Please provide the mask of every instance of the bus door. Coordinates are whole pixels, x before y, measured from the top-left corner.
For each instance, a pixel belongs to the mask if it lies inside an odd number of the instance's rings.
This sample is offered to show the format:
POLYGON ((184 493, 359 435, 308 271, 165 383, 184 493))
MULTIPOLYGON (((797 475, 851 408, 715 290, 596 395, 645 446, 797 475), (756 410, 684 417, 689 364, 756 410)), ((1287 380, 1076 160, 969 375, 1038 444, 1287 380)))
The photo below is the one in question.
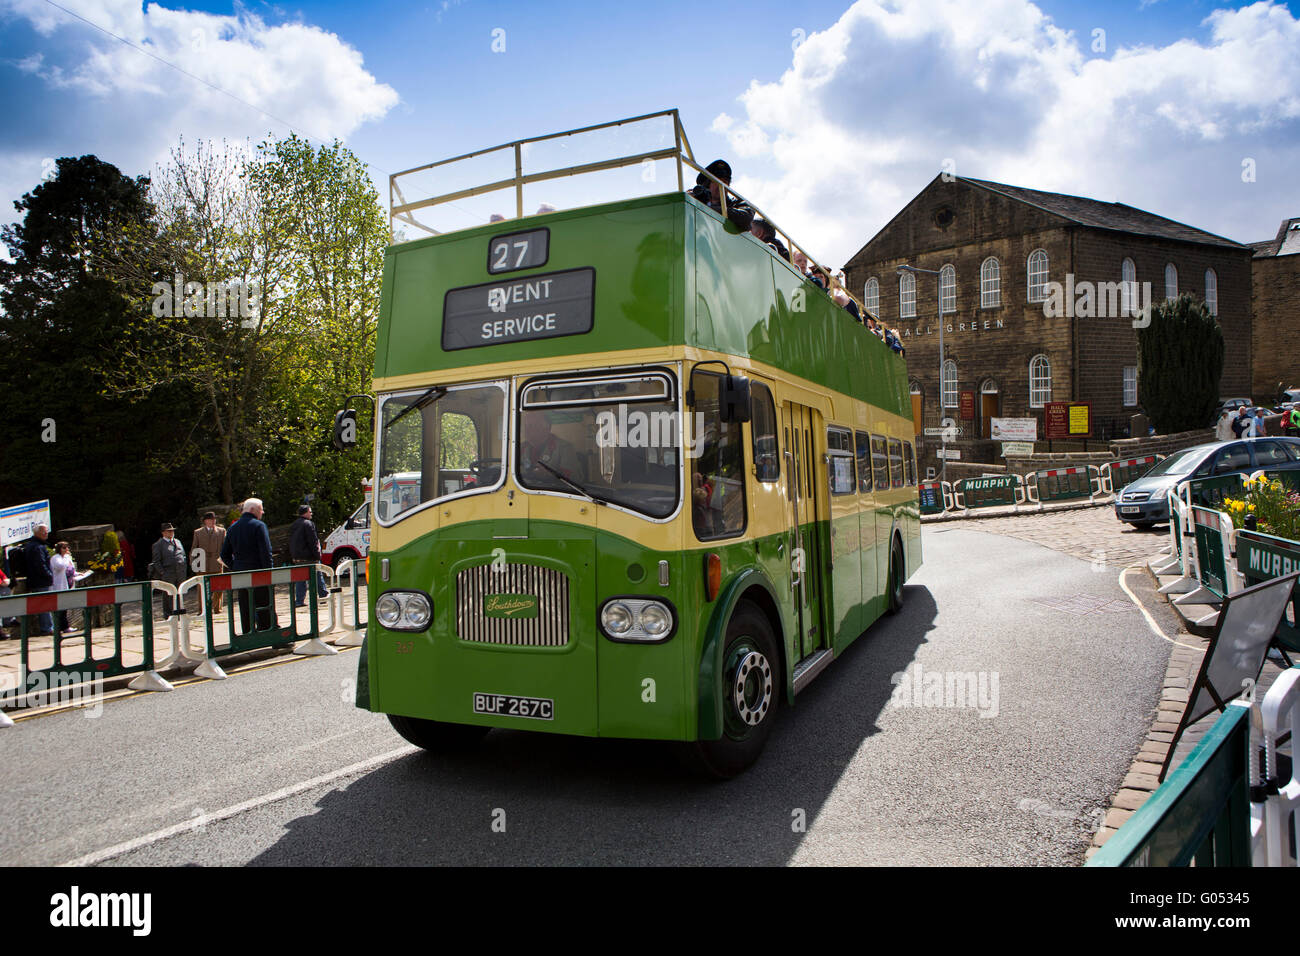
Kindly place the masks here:
POLYGON ((802 659, 826 644, 822 615, 822 588, 826 562, 816 524, 823 484, 817 478, 817 456, 820 416, 814 409, 787 401, 782 412, 790 528, 788 534, 791 557, 796 636, 795 659, 802 659))

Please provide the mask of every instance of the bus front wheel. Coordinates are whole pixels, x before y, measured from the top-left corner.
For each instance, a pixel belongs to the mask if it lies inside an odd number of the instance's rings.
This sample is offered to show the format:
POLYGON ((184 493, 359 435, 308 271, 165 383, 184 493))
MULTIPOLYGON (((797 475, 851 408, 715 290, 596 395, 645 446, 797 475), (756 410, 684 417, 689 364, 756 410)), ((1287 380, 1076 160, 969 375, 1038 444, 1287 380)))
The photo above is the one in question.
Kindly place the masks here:
POLYGON ((479 742, 488 732, 490 728, 479 726, 457 724, 388 714, 389 721, 396 731, 407 741, 430 752, 446 752, 466 749, 479 742))
POLYGON ((689 764, 706 775, 721 779, 733 777, 745 770, 757 760, 771 731, 782 690, 778 645, 767 616, 753 604, 742 602, 736 608, 728 625, 723 654, 723 734, 719 739, 696 741, 688 746, 686 753, 689 764))

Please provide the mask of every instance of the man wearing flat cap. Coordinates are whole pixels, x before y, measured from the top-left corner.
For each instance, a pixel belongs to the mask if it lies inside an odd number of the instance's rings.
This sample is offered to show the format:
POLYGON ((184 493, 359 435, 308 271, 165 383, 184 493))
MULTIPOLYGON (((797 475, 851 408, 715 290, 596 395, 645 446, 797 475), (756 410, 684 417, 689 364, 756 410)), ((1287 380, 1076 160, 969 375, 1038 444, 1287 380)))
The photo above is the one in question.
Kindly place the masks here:
MULTIPOLYGON (((709 177, 700 172, 697 176, 697 184, 687 193, 693 198, 721 213, 720 185, 709 177)), ((727 216, 741 232, 749 232, 754 218, 753 210, 746 201, 733 195, 727 195, 727 216)), ((705 171, 726 185, 730 185, 732 177, 731 168, 725 160, 718 159, 708 165, 705 171)))
MULTIPOLYGON (((186 565, 186 556, 184 548, 175 537, 174 525, 166 521, 161 527, 161 537, 155 543, 152 550, 151 578, 179 586, 185 579, 186 565)), ((169 594, 164 593, 163 598, 164 620, 181 612, 183 607, 169 594)))
MULTIPOLYGON (((318 532, 312 520, 312 510, 309 504, 301 504, 298 509, 298 517, 291 529, 289 546, 291 563, 315 565, 320 562, 322 554, 318 532)), ((307 582, 294 582, 294 601, 296 607, 304 607, 306 603, 307 582)), ((319 597, 323 599, 327 594, 323 572, 316 572, 319 597)))

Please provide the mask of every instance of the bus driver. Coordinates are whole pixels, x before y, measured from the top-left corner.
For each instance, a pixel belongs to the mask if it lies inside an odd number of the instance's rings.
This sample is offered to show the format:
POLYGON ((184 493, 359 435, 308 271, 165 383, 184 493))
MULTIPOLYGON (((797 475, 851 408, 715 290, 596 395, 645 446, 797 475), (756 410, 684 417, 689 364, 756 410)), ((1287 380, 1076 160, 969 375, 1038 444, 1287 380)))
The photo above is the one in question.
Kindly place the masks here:
POLYGON ((521 448, 520 469, 532 480, 540 480, 549 484, 555 479, 546 468, 537 466, 539 461, 569 480, 582 480, 582 472, 577 453, 571 443, 553 434, 547 412, 540 410, 524 411, 523 420, 524 441, 521 448))

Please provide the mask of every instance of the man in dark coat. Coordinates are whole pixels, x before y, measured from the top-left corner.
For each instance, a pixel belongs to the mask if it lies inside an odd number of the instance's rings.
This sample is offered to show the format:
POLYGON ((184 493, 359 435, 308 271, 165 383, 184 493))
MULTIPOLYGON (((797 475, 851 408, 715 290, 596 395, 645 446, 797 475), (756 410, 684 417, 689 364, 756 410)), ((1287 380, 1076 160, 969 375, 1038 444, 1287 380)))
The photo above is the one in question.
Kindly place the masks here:
MULTIPOLYGON (((298 507, 298 517, 291 529, 289 547, 291 561, 295 564, 309 564, 314 565, 320 562, 321 550, 318 532, 312 520, 312 510, 310 505, 304 504, 298 507)), ((294 583, 294 600, 297 607, 305 607, 307 582, 294 583)), ((317 572, 318 595, 322 599, 327 595, 324 574, 317 572)))
MULTIPOLYGON (((161 536, 152 547, 151 578, 178 586, 185 581, 187 567, 185 550, 174 534, 174 527, 170 522, 161 525, 161 536)), ((164 620, 183 611, 183 607, 169 594, 163 593, 164 620)))
MULTIPOLYGON (((261 499, 249 498, 244 502, 240 519, 228 529, 222 548, 220 561, 227 567, 236 572, 270 569, 274 566, 268 527, 260 520, 264 512, 261 499)), ((252 587, 252 598, 256 611, 257 631, 269 630, 274 626, 271 590, 269 586, 252 587)), ((242 634, 250 634, 250 588, 238 590, 238 599, 242 634)))
MULTIPOLYGON (((26 570, 27 592, 43 592, 52 590, 53 577, 50 565, 49 552, 45 542, 48 537, 48 526, 39 523, 33 530, 33 537, 24 542, 22 549, 26 570)), ((48 636, 53 635, 53 618, 51 613, 45 612, 38 616, 38 634, 48 636)))
MULTIPOLYGON (((720 186, 702 173, 697 175, 697 184, 687 193, 698 201, 721 213, 720 186)), ((746 201, 733 195, 727 195, 728 218, 743 232, 749 232, 755 215, 753 210, 746 201)), ((706 166, 706 171, 721 182, 729 186, 732 178, 731 168, 724 160, 718 159, 706 166)))

